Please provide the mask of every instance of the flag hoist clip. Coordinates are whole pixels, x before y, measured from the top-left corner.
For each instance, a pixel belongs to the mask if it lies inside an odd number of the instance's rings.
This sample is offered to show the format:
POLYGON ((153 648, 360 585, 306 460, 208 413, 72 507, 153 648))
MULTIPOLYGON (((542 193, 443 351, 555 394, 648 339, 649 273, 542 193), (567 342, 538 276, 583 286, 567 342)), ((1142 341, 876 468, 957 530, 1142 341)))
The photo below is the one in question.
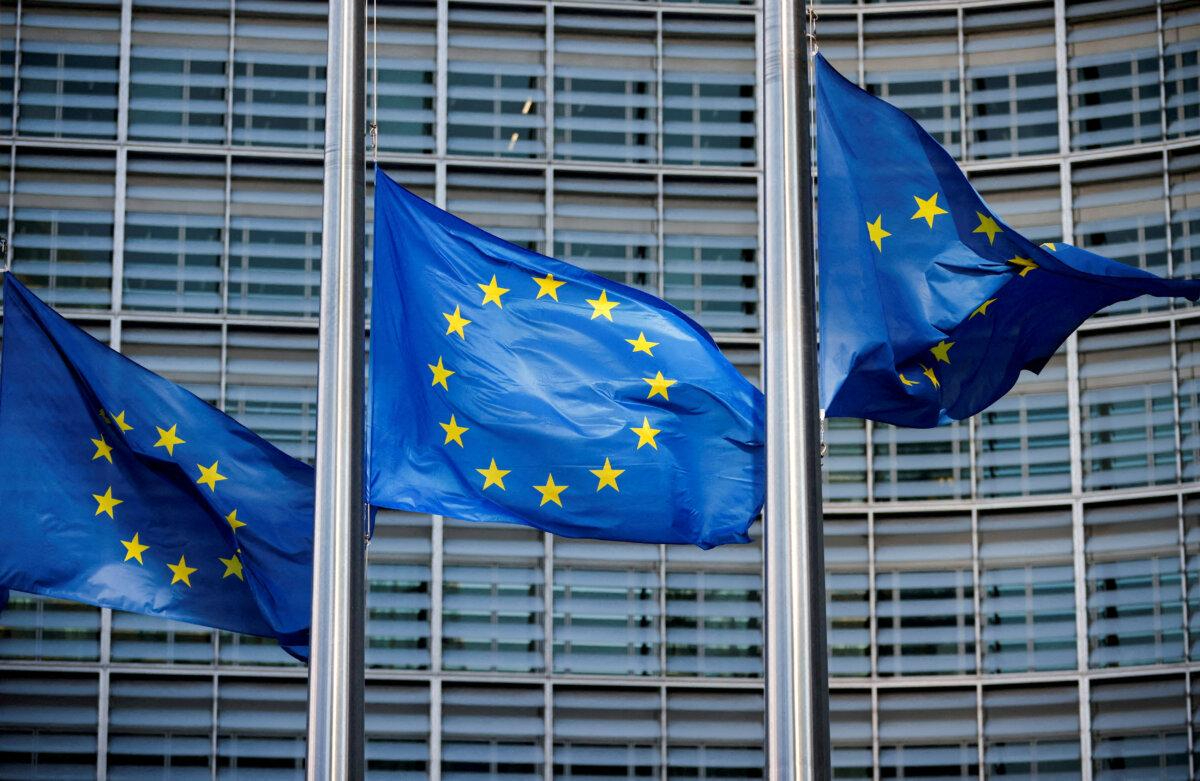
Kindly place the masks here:
POLYGON ((805 36, 808 40, 809 44, 809 57, 815 56, 819 50, 816 31, 818 15, 816 9, 810 4, 807 8, 807 20, 805 36))

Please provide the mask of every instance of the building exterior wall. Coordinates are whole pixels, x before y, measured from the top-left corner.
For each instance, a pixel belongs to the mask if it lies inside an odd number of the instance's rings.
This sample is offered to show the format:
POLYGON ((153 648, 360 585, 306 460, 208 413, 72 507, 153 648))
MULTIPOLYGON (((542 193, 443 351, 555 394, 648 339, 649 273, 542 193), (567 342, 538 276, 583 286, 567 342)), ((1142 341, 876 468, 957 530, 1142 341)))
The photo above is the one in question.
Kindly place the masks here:
MULTIPOLYGON (((1138 299, 1093 317, 1044 370, 976 419, 926 432, 831 419, 825 483, 834 763, 839 778, 1193 776, 1200 586, 1200 311, 1184 302, 1138 299)), ((143 364, 185 385, 302 459, 313 456, 325 5, 307 0, 19 1, 0 4, 0 210, 14 271, 73 320, 143 364)), ((701 321, 748 376, 757 379, 760 351, 760 6, 750 3, 597 1, 378 2, 379 163, 412 190, 505 237, 663 296, 701 321)), ((709 550, 555 539, 529 529, 382 512, 369 551, 367 728, 369 773, 375 778, 757 778, 763 773, 761 546, 709 550)), ((912 113, 959 158, 995 210, 1036 241, 1068 240, 1155 272, 1194 277, 1200 261, 1200 10, 1185 1, 820 3, 820 48, 843 73, 912 113)), ((305 673, 268 641, 17 594, 0 618, 0 778, 294 778, 304 756, 305 673)))

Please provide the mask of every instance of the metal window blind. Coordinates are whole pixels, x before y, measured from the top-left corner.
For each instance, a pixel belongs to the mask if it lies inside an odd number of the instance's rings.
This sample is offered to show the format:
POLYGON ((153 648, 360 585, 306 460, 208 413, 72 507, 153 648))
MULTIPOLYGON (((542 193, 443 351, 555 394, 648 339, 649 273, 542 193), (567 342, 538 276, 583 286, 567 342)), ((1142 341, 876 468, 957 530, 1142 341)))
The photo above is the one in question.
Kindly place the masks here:
POLYGON ((754 332, 759 330, 759 291, 757 187, 754 181, 706 180, 666 178, 663 187, 664 290, 666 299, 711 331, 754 332))
POLYGON ((108 778, 114 781, 141 779, 156 772, 163 777, 185 781, 211 778, 211 742, 213 715, 212 700, 214 686, 211 678, 172 677, 168 678, 114 676, 110 684, 109 707, 109 735, 107 749, 108 778))
POLYGON ((168 15, 140 11, 133 16, 129 88, 129 134, 130 138, 179 142, 224 144, 226 137, 226 93, 228 81, 229 14, 208 16, 190 14, 177 9, 168 15))
POLYGON ((603 177, 564 173, 555 177, 555 256, 622 283, 657 294, 659 273, 657 193, 658 188, 654 178, 611 175, 603 177))
POLYGON ((879 423, 874 426, 873 447, 874 491, 876 500, 947 499, 968 497, 971 491, 969 426, 965 421, 956 421, 948 425, 930 429, 907 429, 879 423))
POLYGON ((0 776, 7 778, 93 778, 96 773, 98 714, 98 681, 95 675, 73 675, 65 673, 33 673, 9 672, 0 677, 0 767, 0 776))
POLYGON ((1130 778, 1184 779, 1188 777, 1187 713, 1184 678, 1180 677, 1114 681, 1098 681, 1092 684, 1091 693, 1093 755, 1093 778, 1097 781, 1113 781, 1130 778))
POLYGON ((0 9, 0 134, 7 135, 12 132, 12 115, 14 99, 15 53, 15 41, 16 21, 15 6, 8 8, 0 9))
MULTIPOLYGON (((1171 213, 1172 272, 1174 276, 1195 277, 1200 274, 1200 153, 1182 151, 1168 156, 1169 186, 1169 206, 1171 213)), ((1188 304, 1180 302, 1176 306, 1187 306, 1188 304)))
POLYGON ((302 779, 305 753, 306 707, 306 681, 300 680, 241 679, 223 676, 218 685, 217 750, 218 778, 249 781, 288 779, 302 779))
POLYGON ((224 160, 208 158, 162 158, 130 154, 128 161, 126 196, 123 301, 124 308, 169 311, 221 312, 223 306, 222 295, 226 168, 224 160))
POLYGON ((985 759, 989 776, 1057 781, 1078 778, 1080 773, 1079 712, 1077 687, 1057 686, 987 688, 983 692, 985 759))
POLYGON ((365 733, 366 777, 372 779, 400 778, 421 781, 428 778, 430 721, 429 716, 430 695, 427 683, 408 684, 377 681, 368 681, 365 688, 365 733))
POLYGON ((981 513, 978 519, 983 657, 984 671, 989 673, 1037 670, 1072 669, 1076 663, 1075 614, 1071 519, 1070 510, 1046 508, 1037 510, 981 513))
POLYGON ((668 691, 666 705, 667 779, 726 779, 745 781, 763 778, 765 729, 763 719, 764 699, 760 692, 726 692, 691 690, 668 691))
POLYGON ((864 421, 850 418, 826 418, 825 440, 827 449, 822 462, 822 498, 824 502, 837 502, 842 501, 861 502, 867 500, 866 439, 864 421))
POLYGON ((873 779, 871 696, 868 692, 831 691, 829 698, 830 719, 831 759, 833 777, 839 779, 873 779))
POLYGON ((488 686, 455 685, 443 688, 442 725, 442 778, 448 781, 472 781, 479 778, 502 779, 509 781, 535 781, 542 778, 544 758, 543 744, 545 696, 542 687, 488 686))
POLYGON ((964 51, 967 98, 968 155, 974 158, 990 158, 1058 152, 1056 71, 1053 9, 1050 5, 966 13, 963 20, 965 36, 964 51))
POLYGON ((888 14, 864 17, 864 57, 866 89, 905 111, 916 120, 955 157, 961 156, 961 141, 957 27, 955 15, 908 15, 888 14))
POLYGON ((1190 482, 1200 479, 1200 395, 1200 321, 1182 321, 1176 327, 1177 392, 1181 445, 1182 480, 1190 482))
POLYGON ((871 643, 869 614, 868 531, 867 518, 863 516, 826 515, 824 519, 825 574, 827 609, 827 638, 830 676, 865 676, 871 673, 870 647, 871 643))
POLYGON ((663 18, 662 66, 663 116, 663 162, 670 164, 750 166, 756 163, 755 38, 754 22, 750 18, 686 17, 670 15, 663 18))
POLYGON ((556 687, 554 694, 554 778, 559 779, 575 779, 655 777, 660 773, 660 733, 661 701, 658 689, 579 688, 556 687))
POLYGON ((13 269, 34 292, 52 306, 109 308, 111 296, 115 160, 112 154, 75 154, 45 150, 23 150, 16 158, 16 183, 13 195, 14 226, 11 238, 13 269))
POLYGON ((1079 363, 1084 482, 1086 490, 1160 484, 1175 481, 1175 418, 1171 372, 1170 335, 1166 327, 1146 327, 1118 332, 1103 332, 1079 336, 1079 363))
POLYGON ((1157 21, 1155 11, 1142 3, 1071 3, 1066 10, 1068 22, 1067 45, 1072 149, 1088 149, 1157 140, 1162 138, 1157 21))
POLYGON ((9 600, 0 617, 4 630, 0 638, 0 659, 72 660, 95 661, 99 660, 100 630, 100 609, 90 606, 10 590, 9 600))
MULTIPOLYGON (((436 4, 429 2, 402 2, 378 4, 378 100, 379 144, 383 151, 430 153, 435 152, 434 129, 435 73, 436 69, 436 4)), ((368 106, 373 105, 374 78, 368 78, 368 106)), ((370 42, 373 47, 375 39, 373 34, 370 42)))
POLYGON ((430 566, 432 517, 380 509, 376 515, 374 536, 368 549, 367 592, 366 663, 368 667, 411 669, 428 669, 430 665, 430 641, 431 577, 430 566))
POLYGON ((542 534, 534 529, 508 524, 490 524, 447 521, 444 529, 443 636, 443 667, 447 669, 501 670, 524 672, 543 671, 544 569, 542 561, 544 549, 542 534))
POLYGON ((18 133, 60 138, 75 137, 116 138, 120 15, 117 9, 78 10, 45 6, 44 10, 26 7, 21 15, 21 79, 20 83, 18 133))
POLYGON ((982 171, 973 173, 969 180, 993 209, 1013 228, 1024 236, 1037 243, 1059 241, 1062 233, 1062 206, 1060 173, 1057 166, 1052 168, 1011 171, 982 171))
POLYGON ((881 776, 889 778, 976 778, 979 772, 978 763, 975 690, 939 689, 935 690, 909 690, 880 693, 878 701, 881 776))
POLYGON ((454 168, 447 171, 447 210, 460 217, 508 241, 528 249, 541 252, 545 250, 545 176, 539 173, 516 170, 493 172, 476 169, 454 168))
POLYGON ((1200 10, 1185 5, 1176 10, 1164 9, 1162 22, 1163 36, 1164 98, 1167 116, 1167 137, 1172 138, 1200 133, 1200 10))
POLYGON ((294 457, 311 461, 314 456, 316 429, 316 386, 317 336, 314 332, 302 331, 282 334, 268 329, 230 328, 227 335, 226 366, 226 411, 248 427, 294 457))

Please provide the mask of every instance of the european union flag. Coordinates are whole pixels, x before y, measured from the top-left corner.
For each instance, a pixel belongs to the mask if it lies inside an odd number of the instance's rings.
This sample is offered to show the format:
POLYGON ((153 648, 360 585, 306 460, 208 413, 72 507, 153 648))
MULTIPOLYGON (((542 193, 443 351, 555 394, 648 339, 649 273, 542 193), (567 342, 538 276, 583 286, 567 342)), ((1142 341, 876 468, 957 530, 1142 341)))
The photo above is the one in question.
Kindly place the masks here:
POLYGON ((564 536, 657 543, 693 543, 703 547, 748 540, 747 530, 763 502, 763 396, 724 358, 701 326, 653 296, 501 240, 417 198, 376 169, 368 483, 371 504, 479 521, 522 523, 564 536))
POLYGON ((821 368, 822 401, 827 417, 861 417, 903 426, 928 427, 974 415, 1001 397, 1015 384, 1022 369, 1039 372, 1069 334, 1094 313, 1113 303, 1142 295, 1200 297, 1200 280, 1168 280, 1065 244, 1036 245, 1011 229, 978 195, 950 155, 906 114, 848 82, 818 54, 816 64, 819 213, 821 368))
POLYGON ((55 597, 276 639, 301 659, 307 656, 311 595, 313 476, 311 468, 285 454, 196 396, 125 358, 66 321, 8 274, 4 283, 4 332, 0 403, 0 586, 55 597))

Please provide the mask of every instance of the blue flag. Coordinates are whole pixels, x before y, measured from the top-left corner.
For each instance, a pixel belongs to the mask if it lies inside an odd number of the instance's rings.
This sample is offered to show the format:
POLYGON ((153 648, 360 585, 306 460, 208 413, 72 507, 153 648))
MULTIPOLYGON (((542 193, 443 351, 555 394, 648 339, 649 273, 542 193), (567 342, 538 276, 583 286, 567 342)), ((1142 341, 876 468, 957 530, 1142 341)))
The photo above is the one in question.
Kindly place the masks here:
POLYGON ((978 195, 950 155, 906 114, 848 82, 820 54, 816 58, 820 280, 821 378, 822 402, 828 417, 862 417, 903 426, 926 427, 976 414, 1000 398, 1015 384, 1022 369, 1039 372, 1069 334, 1091 315, 1109 305, 1142 295, 1200 297, 1200 280, 1169 280, 1063 243, 1036 245, 1011 229, 978 195))
POLYGON ((313 475, 310 467, 290 457, 196 396, 125 358, 66 321, 27 290, 10 272, 4 280, 4 334, 0 389, 0 586, 7 588, 255 635, 274 637, 293 655, 306 658, 311 598, 313 475))
POLYGON ((747 530, 763 502, 763 396, 727 361, 701 326, 658 298, 501 240, 421 200, 376 169, 368 484, 371 504, 472 520, 526 524, 564 536, 657 543, 693 543, 702 547, 748 541, 747 530))

